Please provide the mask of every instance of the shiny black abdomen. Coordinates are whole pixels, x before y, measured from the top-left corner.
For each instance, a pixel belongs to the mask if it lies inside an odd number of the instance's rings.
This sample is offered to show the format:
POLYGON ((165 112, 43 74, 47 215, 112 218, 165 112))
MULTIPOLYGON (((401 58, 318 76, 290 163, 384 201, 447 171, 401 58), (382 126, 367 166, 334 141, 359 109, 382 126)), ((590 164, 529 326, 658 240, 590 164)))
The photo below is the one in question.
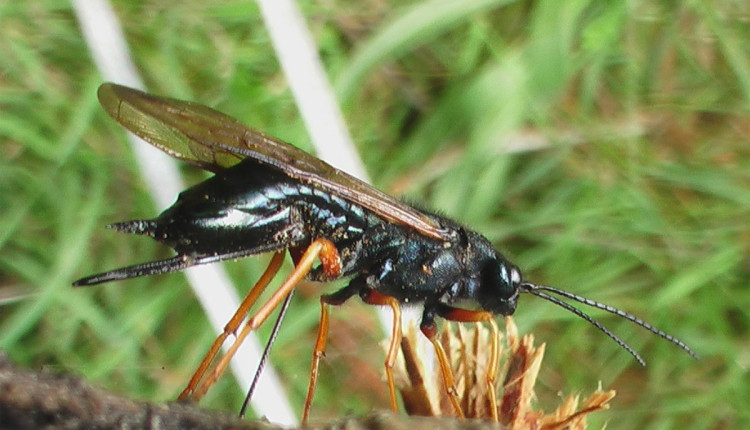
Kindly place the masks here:
POLYGON ((355 246, 365 232, 382 223, 382 219, 354 204, 304 184, 274 169, 248 159, 182 192, 175 203, 156 218, 153 233, 155 239, 170 246, 182 255, 196 256, 241 253, 245 255, 256 254, 304 245, 319 237, 327 238, 344 251, 355 246))

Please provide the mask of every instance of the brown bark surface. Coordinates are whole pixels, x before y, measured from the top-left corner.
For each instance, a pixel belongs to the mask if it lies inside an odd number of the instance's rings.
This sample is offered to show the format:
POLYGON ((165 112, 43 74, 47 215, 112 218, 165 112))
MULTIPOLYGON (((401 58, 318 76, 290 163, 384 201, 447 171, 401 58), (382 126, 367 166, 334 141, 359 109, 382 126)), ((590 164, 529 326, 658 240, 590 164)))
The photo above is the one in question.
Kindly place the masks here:
MULTIPOLYGON (((168 403, 160 404, 133 400, 92 386, 73 375, 22 369, 13 365, 5 355, 0 354, 0 429, 158 429, 162 430, 181 429, 224 429, 271 430, 282 428, 263 421, 241 420, 232 414, 202 409, 196 405, 185 403, 168 403)), ((478 430, 499 428, 488 423, 468 420, 463 421, 447 418, 413 417, 387 412, 374 412, 362 417, 346 418, 307 427, 321 429, 372 430, 386 429, 401 430, 478 430)))

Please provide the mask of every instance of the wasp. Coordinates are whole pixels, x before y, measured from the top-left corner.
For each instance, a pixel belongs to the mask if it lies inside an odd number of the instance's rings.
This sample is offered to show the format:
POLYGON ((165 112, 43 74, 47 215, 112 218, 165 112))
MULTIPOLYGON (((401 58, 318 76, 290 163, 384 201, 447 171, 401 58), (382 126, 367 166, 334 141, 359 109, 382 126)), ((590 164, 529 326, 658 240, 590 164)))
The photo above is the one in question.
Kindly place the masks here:
POLYGON ((155 218, 115 223, 109 226, 117 231, 148 236, 174 249, 176 257, 138 264, 82 278, 73 285, 83 286, 183 270, 191 266, 224 261, 264 253, 275 253, 266 269, 210 349, 179 398, 199 399, 223 372, 237 348, 249 333, 259 328, 302 279, 324 282, 347 278, 348 284, 334 293, 320 296, 321 316, 313 357, 308 391, 303 410, 303 422, 308 417, 317 380, 319 362, 324 353, 329 323, 329 306, 338 306, 357 295, 367 304, 391 307, 393 314, 393 327, 384 365, 392 410, 397 408, 393 369, 402 335, 400 309, 403 304, 422 304, 420 330, 434 346, 445 384, 458 416, 462 416, 451 368, 438 338, 437 318, 459 322, 488 322, 493 334, 486 382, 493 386, 499 352, 496 317, 514 314, 521 294, 537 296, 576 314, 603 332, 642 364, 646 363, 635 350, 607 328, 563 298, 602 310, 626 319, 696 356, 685 343, 624 311, 560 289, 525 281, 520 270, 503 256, 486 237, 444 216, 411 206, 379 190, 293 146, 247 126, 229 116, 199 104, 161 97, 107 82, 98 89, 98 98, 105 111, 124 127, 171 156, 214 173, 212 177, 181 192, 174 204, 155 218), (244 322, 251 308, 278 271, 287 250, 296 266, 266 302, 244 322), (237 336, 229 351, 209 369, 222 344, 229 335, 237 336))

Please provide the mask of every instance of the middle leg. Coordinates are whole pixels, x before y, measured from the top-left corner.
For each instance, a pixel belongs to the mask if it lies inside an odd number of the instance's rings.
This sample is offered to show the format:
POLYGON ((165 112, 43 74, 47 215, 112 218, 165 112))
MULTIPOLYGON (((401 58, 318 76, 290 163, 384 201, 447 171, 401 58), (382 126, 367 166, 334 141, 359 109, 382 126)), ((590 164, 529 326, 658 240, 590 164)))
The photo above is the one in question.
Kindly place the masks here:
POLYGON ((329 307, 341 305, 359 292, 360 286, 351 284, 332 294, 320 296, 321 312, 315 346, 313 350, 313 353, 308 390, 303 408, 302 423, 306 423, 309 416, 312 401, 317 384, 319 371, 319 366, 321 358, 325 355, 325 349, 327 340, 329 325, 329 307))
POLYGON ((389 391, 391 405, 391 409, 395 412, 398 410, 395 383, 393 374, 393 370, 396 360, 399 346, 403 337, 401 311, 398 300, 394 297, 383 294, 371 289, 364 289, 361 293, 361 298, 365 303, 373 305, 386 305, 392 308, 393 321, 391 337, 388 350, 384 364, 389 391))

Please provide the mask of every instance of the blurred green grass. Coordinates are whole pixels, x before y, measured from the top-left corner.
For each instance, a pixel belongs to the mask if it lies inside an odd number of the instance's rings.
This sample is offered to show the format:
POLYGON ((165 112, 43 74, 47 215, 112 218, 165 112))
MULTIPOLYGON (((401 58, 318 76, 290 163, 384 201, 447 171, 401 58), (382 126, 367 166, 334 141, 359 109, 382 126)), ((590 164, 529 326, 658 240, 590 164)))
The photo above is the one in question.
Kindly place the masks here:
MULTIPOLYGON (((302 3, 365 163, 378 186, 427 204, 482 231, 534 281, 554 285, 627 310, 688 342, 702 357, 698 361, 628 323, 591 311, 642 354, 649 364, 644 369, 594 328, 545 302, 523 297, 516 318, 522 332, 531 331, 548 346, 537 394, 542 405, 557 405, 559 393, 589 393, 599 382, 618 391, 611 410, 593 415, 591 428, 749 428, 750 230, 750 6, 742 2, 555 2, 350 2, 335 1, 302 3), (525 143, 544 145, 542 150, 507 152, 525 143)), ((214 336, 180 274, 141 279, 84 290, 72 290, 69 282, 83 275, 169 254, 147 240, 102 229, 110 222, 155 215, 120 130, 98 107, 95 94, 101 79, 92 64, 67 1, 0 3, 0 292, 0 342, 0 347, 20 364, 75 371, 100 384, 135 397, 168 400, 178 393, 214 336)), ((309 150, 307 137, 253 1, 115 2, 137 63, 152 92, 202 102, 309 150)), ((312 413, 319 417, 387 406, 380 376, 381 338, 369 309, 355 301, 334 312, 332 339, 312 413)), ((296 405, 303 400, 318 312, 317 295, 332 288, 315 286, 299 293, 272 356, 296 405)), ((243 393, 225 377, 204 402, 213 407, 236 410, 243 393)), ((226 265, 238 285, 250 285, 265 261, 260 257, 226 265)))

